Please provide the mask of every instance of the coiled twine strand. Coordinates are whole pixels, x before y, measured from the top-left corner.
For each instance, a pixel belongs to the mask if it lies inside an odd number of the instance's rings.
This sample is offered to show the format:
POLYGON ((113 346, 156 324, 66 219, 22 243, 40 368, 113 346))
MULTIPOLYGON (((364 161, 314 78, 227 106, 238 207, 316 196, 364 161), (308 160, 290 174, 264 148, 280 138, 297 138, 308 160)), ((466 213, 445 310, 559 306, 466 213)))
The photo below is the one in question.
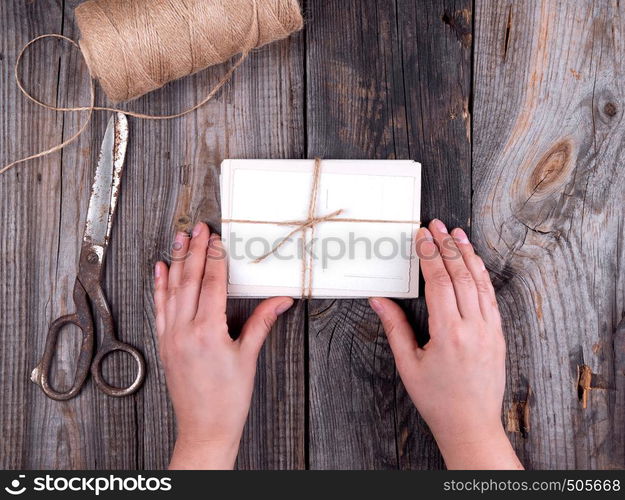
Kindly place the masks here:
POLYGON ((176 118, 187 114, 207 103, 228 80, 253 49, 283 38, 302 28, 303 21, 297 0, 87 0, 76 8, 75 15, 81 35, 79 43, 59 34, 42 35, 31 40, 21 51, 15 64, 15 80, 20 90, 31 101, 45 108, 62 112, 89 111, 88 118, 76 134, 65 141, 47 150, 13 162, 0 169, 0 174, 20 163, 58 151, 79 137, 89 123, 93 110, 119 111, 138 118, 159 120, 176 118), (92 81, 90 104, 86 106, 62 108, 39 101, 27 91, 19 75, 20 64, 26 50, 34 44, 46 38, 60 38, 80 48, 93 80, 97 80, 110 100, 116 103, 135 99, 172 81, 226 61, 236 54, 242 55, 212 90, 193 107, 172 115, 151 115, 132 112, 108 106, 95 106, 95 89, 92 81))

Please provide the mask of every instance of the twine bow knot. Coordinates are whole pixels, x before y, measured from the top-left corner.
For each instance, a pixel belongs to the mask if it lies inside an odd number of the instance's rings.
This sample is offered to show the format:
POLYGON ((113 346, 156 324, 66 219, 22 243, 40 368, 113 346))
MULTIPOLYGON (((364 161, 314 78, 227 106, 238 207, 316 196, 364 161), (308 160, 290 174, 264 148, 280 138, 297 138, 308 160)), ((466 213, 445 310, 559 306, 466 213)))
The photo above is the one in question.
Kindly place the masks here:
POLYGON ((306 231, 311 230, 311 242, 314 241, 314 232, 317 225, 326 222, 384 223, 407 223, 420 225, 421 221, 409 220, 375 219, 349 218, 338 217, 345 209, 338 209, 326 215, 316 216, 316 209, 321 173, 321 158, 315 158, 314 163, 312 184, 307 215, 305 220, 275 221, 243 219, 222 219, 222 223, 238 223, 261 224, 284 226, 296 226, 293 230, 275 244, 268 252, 252 261, 252 263, 257 264, 274 254, 296 234, 300 232, 304 233, 301 239, 302 271, 302 285, 301 298, 312 298, 313 284, 313 267, 314 255, 312 251, 306 253, 306 231))

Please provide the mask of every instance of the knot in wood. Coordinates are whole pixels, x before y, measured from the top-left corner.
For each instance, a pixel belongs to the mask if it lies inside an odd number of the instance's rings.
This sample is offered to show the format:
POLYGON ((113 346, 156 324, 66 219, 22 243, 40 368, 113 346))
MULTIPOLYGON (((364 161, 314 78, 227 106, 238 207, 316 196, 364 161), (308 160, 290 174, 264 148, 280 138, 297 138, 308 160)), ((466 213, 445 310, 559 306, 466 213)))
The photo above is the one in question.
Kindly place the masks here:
POLYGON ((548 151, 543 156, 539 161, 531 174, 529 181, 528 189, 530 196, 548 194, 556 190, 564 181, 567 177, 571 161, 572 153, 572 146, 570 142, 565 140, 557 143, 548 151))
POLYGON ((178 225, 183 226, 185 226, 189 224, 190 222, 190 217, 186 216, 180 216, 177 221, 178 225))
POLYGON ((607 102, 604 106, 603 110, 606 115, 610 117, 614 117, 617 113, 618 110, 616 105, 615 104, 611 102, 607 102))

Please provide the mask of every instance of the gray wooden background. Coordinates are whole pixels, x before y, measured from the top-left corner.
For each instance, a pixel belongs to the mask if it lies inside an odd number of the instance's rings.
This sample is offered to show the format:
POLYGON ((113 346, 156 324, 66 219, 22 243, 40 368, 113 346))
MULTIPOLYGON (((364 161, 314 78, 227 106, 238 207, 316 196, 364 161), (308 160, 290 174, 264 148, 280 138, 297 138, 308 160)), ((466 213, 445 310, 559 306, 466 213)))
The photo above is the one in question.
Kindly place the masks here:
MULTIPOLYGON (((27 378, 40 357, 49 321, 72 309, 71 292, 97 149, 109 116, 98 112, 86 134, 64 151, 26 164, 0 177, 0 464, 3 468, 164 468, 174 444, 174 418, 156 352, 151 284, 153 263, 167 253, 174 230, 202 219, 219 229, 218 166, 223 158, 411 158, 423 163, 423 214, 468 229, 496 284, 508 345, 508 377, 502 417, 523 463, 530 468, 625 468, 625 292, 624 211, 625 7, 616 0, 305 0, 305 31, 254 53, 214 101, 188 117, 167 122, 131 120, 131 141, 121 200, 108 257, 105 285, 121 338, 144 351, 150 368, 144 388, 134 397, 112 400, 88 385, 77 399, 63 403, 49 401, 27 378), (580 374, 593 372, 589 387, 580 387, 580 374)), ((238 461, 239 468, 440 468, 444 466, 431 435, 413 407, 397 375, 384 333, 365 300, 301 300, 276 326, 260 357, 254 400, 238 461)), ((0 163, 49 147, 76 131, 85 114, 56 114, 35 107, 22 98, 13 82, 13 66, 19 49, 35 35, 52 32, 78 37, 73 18, 74 0, 5 0, 0 3, 0 163)), ((75 49, 49 41, 26 55, 23 73, 32 92, 48 102, 65 105, 87 104, 88 75, 75 49)), ((171 113, 195 103, 225 72, 225 65, 174 83, 127 106, 139 112, 171 113)), ((77 332, 66 331, 57 360, 57 384, 69 383, 79 342, 77 332)), ((123 356, 108 362, 109 378, 119 383, 130 380, 133 365, 123 356)), ((421 337, 425 335, 426 311, 422 299, 404 303, 421 337)), ((252 300, 232 300, 229 315, 236 330, 256 303, 252 300)))

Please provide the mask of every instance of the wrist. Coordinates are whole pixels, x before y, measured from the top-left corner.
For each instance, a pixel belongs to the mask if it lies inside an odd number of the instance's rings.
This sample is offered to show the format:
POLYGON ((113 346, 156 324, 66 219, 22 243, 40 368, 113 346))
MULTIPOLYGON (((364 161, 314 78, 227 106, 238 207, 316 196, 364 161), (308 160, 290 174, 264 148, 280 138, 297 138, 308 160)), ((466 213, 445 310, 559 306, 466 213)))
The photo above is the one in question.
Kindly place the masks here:
POLYGON ((485 425, 467 430, 461 434, 435 434, 435 438, 440 449, 448 469, 523 469, 501 423, 485 425))
POLYGON ((176 441, 173 453, 169 467, 171 469, 205 469, 228 470, 233 469, 238 452, 239 443, 240 439, 211 439, 195 438, 182 435, 179 435, 176 441))

